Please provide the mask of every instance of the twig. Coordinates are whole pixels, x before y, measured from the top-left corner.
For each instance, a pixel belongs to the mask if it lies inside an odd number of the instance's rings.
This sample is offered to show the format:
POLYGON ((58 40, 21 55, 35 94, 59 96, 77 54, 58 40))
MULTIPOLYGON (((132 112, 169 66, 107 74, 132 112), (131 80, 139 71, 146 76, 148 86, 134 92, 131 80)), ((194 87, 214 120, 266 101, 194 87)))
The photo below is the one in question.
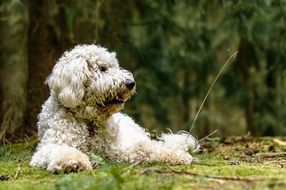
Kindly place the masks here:
POLYGON ((237 51, 230 55, 230 56, 221 69, 213 81, 204 98, 200 106, 194 119, 190 128, 189 132, 191 132, 198 117, 204 104, 208 97, 213 87, 220 76, 226 67, 236 56, 238 52, 239 51, 237 51))
POLYGON ((204 137, 197 141, 200 142, 201 142, 208 138, 217 132, 217 130, 214 130, 213 132, 204 137))
POLYGON ((286 152, 277 152, 275 153, 260 153, 256 154, 257 157, 262 158, 271 158, 282 157, 286 157, 286 152))
POLYGON ((13 179, 15 179, 13 180, 17 179, 20 169, 21 169, 19 165, 18 166, 13 179))
MULTIPOLYGON (((148 168, 144 170, 144 171, 140 173, 140 175, 144 174, 148 174, 152 172, 163 174, 181 174, 188 175, 196 177, 203 177, 209 179, 225 180, 230 181, 244 181, 248 182, 259 181, 267 180, 263 178, 252 178, 248 177, 232 176, 219 176, 203 175, 187 171, 178 171, 173 169, 169 166, 168 165, 166 166, 170 169, 169 171, 163 170, 161 170, 157 168, 148 168)), ((276 180, 276 178, 274 178, 271 180, 276 180)), ((267 178, 268 180, 271 178, 267 178)))
POLYGON ((183 174, 195 176, 199 177, 203 177, 213 179, 227 180, 232 181, 245 181, 249 182, 254 181, 261 181, 266 179, 258 178, 241 177, 239 176, 214 176, 206 175, 202 175, 195 173, 187 171, 178 171, 173 169, 169 166, 167 165, 168 168, 173 172, 177 174, 183 174))
POLYGON ((26 133, 25 135, 26 139, 31 143, 32 141, 31 140, 27 135, 26 133))
POLYGON ((167 173, 169 172, 165 172, 161 170, 160 170, 157 168, 156 168, 150 167, 152 168, 147 168, 140 173, 140 175, 152 173, 152 172, 157 173, 167 173))
POLYGON ((143 161, 143 160, 139 161, 138 161, 125 168, 127 170, 132 168, 144 162, 143 161))

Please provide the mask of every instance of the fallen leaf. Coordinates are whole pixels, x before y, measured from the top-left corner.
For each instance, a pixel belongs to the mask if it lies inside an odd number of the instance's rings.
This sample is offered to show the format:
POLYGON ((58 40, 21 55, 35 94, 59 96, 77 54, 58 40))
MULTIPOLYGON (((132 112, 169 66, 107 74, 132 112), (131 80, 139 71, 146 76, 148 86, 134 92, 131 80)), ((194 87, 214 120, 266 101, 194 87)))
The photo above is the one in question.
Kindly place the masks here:
POLYGON ((272 140, 279 145, 284 146, 286 146, 286 141, 283 141, 275 138, 275 139, 272 140))

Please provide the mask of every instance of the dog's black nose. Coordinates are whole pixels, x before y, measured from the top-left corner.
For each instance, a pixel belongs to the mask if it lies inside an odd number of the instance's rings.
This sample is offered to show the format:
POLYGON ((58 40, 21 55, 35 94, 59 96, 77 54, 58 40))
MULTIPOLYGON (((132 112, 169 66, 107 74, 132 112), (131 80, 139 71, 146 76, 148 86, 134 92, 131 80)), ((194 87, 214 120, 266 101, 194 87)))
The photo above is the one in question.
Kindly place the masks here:
POLYGON ((134 87, 136 83, 134 83, 136 82, 130 79, 127 79, 125 83, 126 87, 130 90, 132 90, 134 87))

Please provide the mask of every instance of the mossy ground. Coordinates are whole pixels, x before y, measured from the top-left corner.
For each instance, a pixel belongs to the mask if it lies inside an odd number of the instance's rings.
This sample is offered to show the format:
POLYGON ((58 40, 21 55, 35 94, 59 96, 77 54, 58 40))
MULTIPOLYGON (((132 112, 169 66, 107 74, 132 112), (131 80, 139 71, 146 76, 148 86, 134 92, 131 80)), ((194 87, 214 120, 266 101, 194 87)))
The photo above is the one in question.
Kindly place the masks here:
POLYGON ((117 164, 106 162, 96 169, 78 173, 62 174, 54 175, 42 169, 36 168, 32 168, 28 165, 35 143, 26 143, 0 147, 0 189, 10 190, 23 189, 95 189, 150 189, 154 190, 159 189, 241 189, 255 189, 259 190, 268 189, 286 189, 286 146, 283 139, 261 138, 237 137, 222 139, 214 138, 204 141, 202 151, 194 155, 197 160, 191 165, 170 166, 163 164, 147 164, 143 163, 135 165, 125 164, 117 164))

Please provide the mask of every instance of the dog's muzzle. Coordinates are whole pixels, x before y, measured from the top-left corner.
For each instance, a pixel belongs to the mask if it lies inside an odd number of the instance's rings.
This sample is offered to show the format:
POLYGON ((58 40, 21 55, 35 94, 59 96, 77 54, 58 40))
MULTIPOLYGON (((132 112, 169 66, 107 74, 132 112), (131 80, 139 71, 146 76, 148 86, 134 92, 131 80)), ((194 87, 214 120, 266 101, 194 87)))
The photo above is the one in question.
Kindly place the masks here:
POLYGON ((104 103, 104 105, 110 105, 123 104, 129 99, 130 99, 133 94, 134 94, 136 85, 135 81, 131 79, 128 79, 122 83, 122 87, 124 88, 120 88, 115 97, 108 98, 104 103))
POLYGON ((125 81, 125 85, 128 90, 132 90, 135 86, 136 85, 135 81, 131 80, 132 79, 128 79, 125 81))

